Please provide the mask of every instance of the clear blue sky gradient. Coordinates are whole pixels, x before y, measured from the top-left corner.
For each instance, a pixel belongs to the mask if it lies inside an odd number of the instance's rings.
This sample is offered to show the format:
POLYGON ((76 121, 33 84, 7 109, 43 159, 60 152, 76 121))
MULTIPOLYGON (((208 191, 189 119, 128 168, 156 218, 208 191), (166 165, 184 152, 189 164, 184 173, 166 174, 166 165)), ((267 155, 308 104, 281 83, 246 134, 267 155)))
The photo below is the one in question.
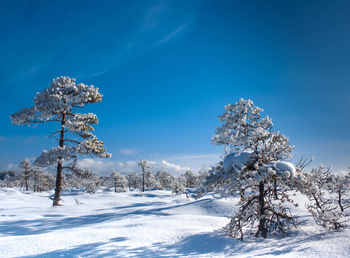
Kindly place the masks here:
MULTIPOLYGON (((316 156, 314 164, 322 163, 332 166, 337 170, 346 170, 350 163, 350 118, 349 114, 350 84, 350 14, 350 1, 204 1, 141 1, 2 1, 0 11, 0 84, 2 96, 0 104, 0 169, 6 168, 9 163, 16 164, 26 157, 37 157, 44 148, 49 148, 55 144, 54 139, 46 138, 53 129, 45 125, 32 128, 11 125, 9 118, 11 114, 31 105, 36 92, 48 87, 52 79, 61 75, 75 77, 77 81, 98 86, 104 97, 103 102, 88 106, 85 110, 99 115, 100 123, 96 128, 96 134, 113 154, 112 161, 136 160, 140 158, 165 158, 173 156, 206 155, 220 153, 221 149, 210 144, 210 139, 219 123, 218 115, 223 113, 225 104, 237 102, 240 97, 251 99, 273 119, 275 128, 290 138, 291 143, 295 145, 295 158, 316 156), (120 149, 131 149, 130 155, 120 149)), ((189 167, 196 166, 187 160, 189 167)))

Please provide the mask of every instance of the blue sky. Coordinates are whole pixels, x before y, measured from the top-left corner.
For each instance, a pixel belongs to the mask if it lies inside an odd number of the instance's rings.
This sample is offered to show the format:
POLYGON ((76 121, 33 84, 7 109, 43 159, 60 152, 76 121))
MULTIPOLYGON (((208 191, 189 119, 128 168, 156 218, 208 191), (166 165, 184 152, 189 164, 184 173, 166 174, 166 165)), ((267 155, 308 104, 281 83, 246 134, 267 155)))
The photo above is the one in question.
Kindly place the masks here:
POLYGON ((273 119, 275 128, 287 136, 295 147, 295 158, 315 156, 314 166, 320 163, 333 166, 335 170, 346 170, 350 163, 350 118, 349 114, 350 82, 350 29, 350 1, 221 1, 213 0, 191 1, 3 1, 0 13, 0 84, 2 95, 0 106, 0 168, 5 169, 18 163, 25 157, 35 158, 44 149, 56 144, 55 140, 47 137, 53 129, 43 125, 33 128, 15 126, 10 123, 9 115, 31 105, 35 93, 47 87, 53 78, 62 75, 74 77, 77 81, 98 86, 104 97, 103 103, 88 106, 85 111, 97 113, 101 122, 96 128, 96 135, 104 141, 113 158, 107 161, 96 161, 88 159, 83 162, 97 169, 130 171, 136 160, 143 158, 153 160, 158 164, 179 173, 188 167, 199 168, 202 164, 210 165, 219 160, 221 149, 210 144, 210 139, 219 123, 217 116, 224 112, 224 105, 236 102, 242 97, 251 99, 273 119))

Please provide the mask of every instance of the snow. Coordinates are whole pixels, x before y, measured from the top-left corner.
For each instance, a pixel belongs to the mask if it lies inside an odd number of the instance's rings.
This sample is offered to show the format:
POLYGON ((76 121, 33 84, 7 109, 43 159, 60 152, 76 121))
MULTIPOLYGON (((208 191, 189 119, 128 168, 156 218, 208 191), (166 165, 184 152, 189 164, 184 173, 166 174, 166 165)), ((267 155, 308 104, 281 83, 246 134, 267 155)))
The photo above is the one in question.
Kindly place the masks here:
POLYGON ((0 257, 162 257, 252 257, 257 256, 270 257, 274 256, 287 257, 348 257, 350 253, 350 229, 345 229, 341 231, 329 232, 320 227, 316 226, 311 217, 305 209, 306 198, 300 195, 295 196, 296 200, 300 204, 297 208, 293 208, 293 213, 298 214, 300 225, 298 230, 283 238, 279 237, 274 237, 264 240, 260 238, 251 237, 242 242, 234 239, 228 238, 223 235, 222 228, 230 221, 227 217, 235 211, 236 199, 215 199, 210 195, 198 200, 189 200, 183 195, 176 196, 167 191, 147 191, 143 194, 134 191, 121 193, 107 192, 99 192, 93 195, 77 191, 64 193, 62 207, 51 207, 52 202, 48 197, 54 192, 33 193, 4 188, 0 192, 0 257), (78 206, 75 199, 82 203, 78 206))
POLYGON ((287 177, 295 177, 296 175, 296 170, 295 166, 291 162, 283 161, 274 161, 269 163, 269 165, 275 169, 279 174, 289 173, 289 176, 287 177))
POLYGON ((223 163, 223 168, 225 172, 229 172, 233 169, 232 168, 241 170, 250 163, 252 157, 252 153, 247 151, 243 151, 245 152, 236 152, 229 154, 224 158, 223 163))

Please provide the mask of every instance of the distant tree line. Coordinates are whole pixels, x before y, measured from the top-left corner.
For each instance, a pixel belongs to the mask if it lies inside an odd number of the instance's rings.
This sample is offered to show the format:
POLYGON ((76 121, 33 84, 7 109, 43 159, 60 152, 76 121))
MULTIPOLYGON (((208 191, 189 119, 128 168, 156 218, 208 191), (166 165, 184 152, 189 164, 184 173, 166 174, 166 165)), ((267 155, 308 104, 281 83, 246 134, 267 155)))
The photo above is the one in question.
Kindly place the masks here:
MULTIPOLYGON (((109 176, 100 176, 96 173, 91 172, 82 176, 75 173, 67 173, 63 175, 62 182, 62 190, 83 190, 90 193, 94 193, 99 190, 106 191, 123 192, 127 191, 163 190, 167 190, 171 191, 175 194, 187 193, 188 195, 201 187, 208 173, 206 169, 202 168, 197 176, 190 169, 179 176, 172 175, 163 168, 154 172, 148 169, 145 173, 136 171, 129 174, 122 174, 116 171, 111 172, 109 176)), ((27 191, 35 191, 33 192, 52 190, 55 186, 55 177, 53 173, 49 172, 44 172, 37 167, 31 164, 30 160, 26 158, 19 165, 20 170, 6 171, 0 172, 0 187, 7 187, 16 188, 27 191)))

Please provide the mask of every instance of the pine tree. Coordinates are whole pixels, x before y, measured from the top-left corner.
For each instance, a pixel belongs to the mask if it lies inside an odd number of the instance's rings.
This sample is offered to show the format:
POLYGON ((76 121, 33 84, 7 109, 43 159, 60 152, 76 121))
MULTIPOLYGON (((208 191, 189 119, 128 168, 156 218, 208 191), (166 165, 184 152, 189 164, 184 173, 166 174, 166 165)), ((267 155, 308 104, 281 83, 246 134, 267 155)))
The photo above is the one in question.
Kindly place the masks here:
POLYGON ((42 178, 43 174, 41 170, 39 168, 33 167, 33 191, 36 192, 42 191, 41 190, 42 178))
POLYGON ((53 189, 55 186, 55 178, 53 174, 51 173, 43 173, 41 177, 41 189, 44 191, 53 189))
POLYGON ((187 170, 181 177, 183 178, 184 186, 184 187, 189 188, 194 188, 198 186, 199 184, 199 180, 197 176, 190 170, 187 170))
POLYGON ((178 195, 183 192, 184 192, 185 188, 184 187, 184 182, 182 178, 174 178, 173 182, 172 183, 171 188, 172 192, 176 195, 178 195))
POLYGON ((116 192, 124 192, 125 190, 126 180, 124 176, 117 172, 112 172, 111 176, 109 177, 111 178, 113 182, 114 190, 116 192))
POLYGON ((156 188, 156 180, 155 175, 152 171, 148 170, 145 175, 145 185, 147 188, 148 189, 152 189, 156 188))
POLYGON ((174 182, 174 177, 167 172, 163 167, 161 170, 156 173, 156 178, 157 184, 159 189, 165 189, 170 190, 172 185, 173 180, 174 182))
POLYGON ((26 158, 20 163, 19 167, 23 170, 23 180, 25 184, 25 190, 28 191, 29 191, 29 181, 33 176, 33 171, 31 163, 29 159, 27 158, 26 158))
POLYGON ((59 135, 59 139, 58 146, 46 151, 46 150, 36 159, 35 164, 41 167, 45 167, 57 164, 56 188, 53 200, 53 206, 60 205, 60 198, 62 187, 62 173, 63 169, 69 169, 76 173, 84 173, 86 172, 76 167, 76 161, 80 155, 93 155, 103 158, 111 157, 111 154, 107 153, 103 146, 103 142, 98 140, 90 131, 94 131, 93 125, 98 123, 98 119, 96 115, 92 113, 84 114, 75 112, 76 110, 83 107, 87 104, 101 102, 103 97, 93 85, 89 86, 82 83, 76 84, 74 79, 62 76, 53 80, 50 87, 36 94, 33 106, 22 110, 12 115, 11 114, 12 123, 19 125, 28 125, 28 126, 51 122, 57 123, 59 127, 57 131, 54 135, 59 135), (66 163, 71 160, 71 164, 66 163))
POLYGON ((210 170, 205 184, 208 189, 219 191, 223 196, 240 196, 239 211, 231 220, 226 229, 229 236, 242 239, 246 227, 256 228, 255 236, 260 235, 266 239, 267 233, 276 231, 285 233, 285 227, 291 224, 295 225, 289 210, 282 205, 285 201, 292 202, 287 193, 287 182, 295 170, 291 168, 290 163, 284 163, 284 159, 289 158, 293 147, 289 145, 288 138, 278 132, 274 132, 272 120, 268 116, 261 118, 262 109, 255 106, 251 100, 241 99, 239 102, 225 106, 226 112, 220 118, 222 126, 217 128, 215 136, 211 139, 214 145, 223 145, 226 155, 224 160, 210 170), (281 191, 276 196, 276 192, 277 176, 280 180, 281 191), (279 169, 281 163, 288 171, 279 169), (275 162, 280 162, 278 167, 275 162))
POLYGON ((139 176, 136 174, 130 174, 126 176, 126 178, 129 190, 133 189, 131 188, 135 189, 139 187, 139 176))
POLYGON ((145 178, 147 171, 151 168, 153 168, 148 160, 140 160, 138 163, 138 165, 141 169, 142 173, 141 178, 142 176, 141 182, 142 186, 141 184, 142 189, 141 189, 143 193, 145 190, 145 178))

